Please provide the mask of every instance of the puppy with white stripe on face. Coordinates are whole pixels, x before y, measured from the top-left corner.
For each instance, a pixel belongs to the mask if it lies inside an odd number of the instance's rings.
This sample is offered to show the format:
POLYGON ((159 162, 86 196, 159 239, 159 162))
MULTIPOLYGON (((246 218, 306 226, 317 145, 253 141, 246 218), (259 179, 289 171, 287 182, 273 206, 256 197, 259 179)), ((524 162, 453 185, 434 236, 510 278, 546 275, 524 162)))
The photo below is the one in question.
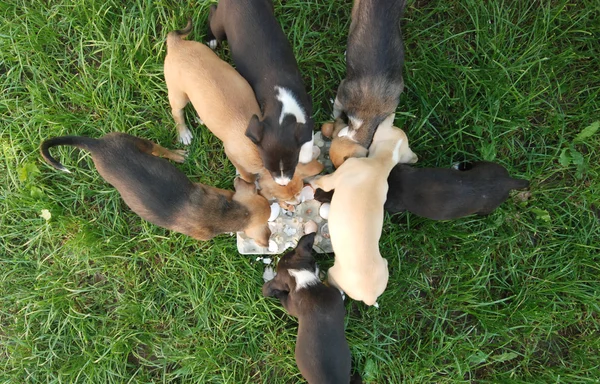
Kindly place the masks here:
POLYGON ((345 310, 340 292, 335 288, 326 286, 320 280, 318 267, 311 253, 316 233, 312 233, 303 236, 294 250, 285 254, 279 261, 275 278, 263 285, 263 296, 268 297, 277 297, 290 315, 298 318, 298 333, 295 351, 296 362, 303 377, 310 383, 350 383, 351 358, 348 344, 344 332, 344 322, 345 310))
POLYGON ((312 159, 314 121, 312 117, 312 103, 307 93, 290 44, 275 17, 272 0, 220 0, 218 6, 212 5, 210 9, 208 38, 211 48, 227 38, 233 61, 239 73, 247 80, 253 89, 262 112, 262 116, 252 115, 245 133, 257 146, 264 165, 278 184, 286 185, 291 181, 298 163, 309 163, 312 159))

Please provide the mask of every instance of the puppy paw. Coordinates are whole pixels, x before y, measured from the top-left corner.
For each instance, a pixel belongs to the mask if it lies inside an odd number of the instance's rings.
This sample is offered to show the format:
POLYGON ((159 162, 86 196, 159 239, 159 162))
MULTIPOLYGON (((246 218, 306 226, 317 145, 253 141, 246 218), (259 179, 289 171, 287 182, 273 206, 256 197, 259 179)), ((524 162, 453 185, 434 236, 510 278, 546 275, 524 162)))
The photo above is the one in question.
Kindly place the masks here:
POLYGON ((179 131, 179 140, 182 144, 186 145, 190 145, 192 140, 193 136, 190 130, 186 127, 179 131))
POLYGON ((206 44, 213 50, 216 49, 217 45, 217 40, 215 39, 211 40, 206 44))
POLYGON ((186 156, 187 158, 188 152, 185 150, 172 150, 172 151, 174 154, 172 160, 176 162, 181 163, 185 162, 186 156))

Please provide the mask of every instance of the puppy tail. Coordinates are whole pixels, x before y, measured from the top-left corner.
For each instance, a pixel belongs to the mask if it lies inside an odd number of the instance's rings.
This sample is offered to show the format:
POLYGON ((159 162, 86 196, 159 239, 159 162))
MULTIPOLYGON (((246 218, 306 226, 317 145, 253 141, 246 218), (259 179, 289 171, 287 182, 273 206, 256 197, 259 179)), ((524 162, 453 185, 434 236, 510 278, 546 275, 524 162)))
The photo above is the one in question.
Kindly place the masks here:
POLYGON ((188 17, 188 22, 185 28, 183 29, 177 30, 170 32, 167 36, 167 44, 172 43, 178 40, 180 40, 188 36, 192 30, 192 21, 191 17, 188 17))
POLYGON ((76 147, 90 151, 94 147, 98 140, 82 136, 63 136, 49 139, 41 143, 40 152, 45 161, 52 166, 57 169, 64 172, 71 173, 63 165, 52 157, 49 152, 49 149, 55 146, 67 145, 76 147))
POLYGON ((529 187, 529 183, 530 184, 528 180, 515 178, 511 178, 511 189, 523 189, 529 187))

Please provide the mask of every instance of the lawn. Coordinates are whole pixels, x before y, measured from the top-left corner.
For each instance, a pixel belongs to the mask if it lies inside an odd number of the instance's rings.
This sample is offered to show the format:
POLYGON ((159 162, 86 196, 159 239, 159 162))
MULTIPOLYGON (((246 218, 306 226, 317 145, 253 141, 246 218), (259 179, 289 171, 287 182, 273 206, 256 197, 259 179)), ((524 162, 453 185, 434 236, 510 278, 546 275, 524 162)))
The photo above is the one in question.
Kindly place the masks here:
MULTIPOLYGON (((234 237, 224 235, 203 243, 146 223, 125 207, 117 192, 99 177, 87 152, 65 148, 53 152, 73 173, 60 173, 43 163, 37 151, 41 140, 55 135, 78 134, 96 137, 112 131, 124 131, 179 149, 162 73, 166 33, 184 26, 189 14, 196 24, 190 38, 201 41, 206 31, 208 2, 64 0, 36 1, 11 0, 0 3, 0 149, 0 383, 140 383, 153 382, 238 383, 302 383, 293 355, 297 323, 274 300, 261 297, 263 263, 237 253, 234 237)), ((355 366, 367 383, 599 383, 600 377, 600 132, 592 134, 600 117, 600 5, 597 0, 544 1, 409 0, 403 23, 406 52, 404 89, 395 123, 406 131, 421 166, 447 167, 461 160, 493 160, 505 166, 512 175, 531 180, 530 194, 516 192, 491 215, 438 223, 409 214, 386 216, 380 247, 390 266, 390 282, 378 309, 347 300, 346 332, 355 366)), ((275 12, 293 46, 320 124, 330 119, 332 98, 345 72, 344 53, 351 6, 350 0, 275 0, 275 12)), ((219 141, 195 120, 192 107, 185 111, 195 134, 187 163, 179 166, 191 179, 230 189, 235 171, 224 155, 219 141)), ((316 256, 323 270, 332 264, 332 255, 316 256)), ((217 53, 229 59, 226 46, 217 53)))

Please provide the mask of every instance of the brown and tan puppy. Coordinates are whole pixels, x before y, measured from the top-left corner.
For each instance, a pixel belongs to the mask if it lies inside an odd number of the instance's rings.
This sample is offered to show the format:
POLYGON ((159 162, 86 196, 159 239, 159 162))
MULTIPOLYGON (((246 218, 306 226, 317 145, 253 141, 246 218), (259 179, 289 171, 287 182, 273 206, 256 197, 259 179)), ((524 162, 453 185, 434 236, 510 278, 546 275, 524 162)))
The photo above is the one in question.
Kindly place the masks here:
POLYGON ((297 198, 298 195, 304 186, 304 179, 317 175, 322 171, 324 166, 315 159, 310 162, 305 164, 299 162, 293 177, 288 185, 282 186, 276 183, 269 172, 265 169, 260 176, 258 182, 260 190, 259 193, 269 200, 274 198, 286 203, 295 204, 299 202, 297 198))
POLYGON ((346 115, 349 125, 348 137, 368 149, 376 129, 386 118, 389 114, 394 113, 398 105, 400 95, 404 88, 402 73, 404 58, 403 42, 399 21, 402 16, 406 0, 355 0, 353 6, 347 46, 346 63, 346 77, 339 85, 333 109, 334 118, 346 115))
POLYGON ((351 298, 364 302, 368 305, 375 305, 378 296, 386 289, 388 278, 387 261, 379 253, 379 240, 381 235, 384 216, 384 206, 388 189, 387 179, 391 170, 402 159, 415 157, 409 147, 407 138, 402 130, 393 126, 393 113, 378 127, 366 158, 349 158, 333 173, 311 181, 314 188, 320 188, 326 192, 336 189, 332 199, 329 214, 329 230, 335 257, 334 266, 328 270, 328 280, 330 284, 342 290, 351 298))
POLYGON ((199 240, 208 240, 221 233, 243 231, 260 245, 266 248, 270 235, 270 231, 267 222, 270 215, 270 207, 268 201, 257 193, 254 183, 247 183, 238 177, 234 182, 235 192, 191 182, 185 175, 169 162, 156 156, 162 156, 177 162, 184 162, 184 152, 168 150, 150 141, 123 133, 114 132, 97 139, 80 136, 66 136, 49 139, 41 143, 41 154, 48 163, 58 170, 70 172, 49 154, 49 149, 55 146, 68 145, 84 149, 90 152, 94 163, 101 176, 118 190, 126 204, 137 214, 144 219, 156 225, 185 234, 199 240))
POLYGON ((186 125, 183 108, 191 101, 202 122, 223 142, 225 153, 245 181, 252 183, 264 168, 257 146, 245 135, 248 122, 254 115, 260 115, 260 111, 254 92, 246 80, 230 65, 218 57, 210 48, 199 42, 183 40, 190 32, 192 28, 191 19, 185 29, 171 32, 167 36, 167 53, 164 64, 164 74, 173 116, 176 123, 180 141, 186 145, 191 143, 192 134, 186 125))

